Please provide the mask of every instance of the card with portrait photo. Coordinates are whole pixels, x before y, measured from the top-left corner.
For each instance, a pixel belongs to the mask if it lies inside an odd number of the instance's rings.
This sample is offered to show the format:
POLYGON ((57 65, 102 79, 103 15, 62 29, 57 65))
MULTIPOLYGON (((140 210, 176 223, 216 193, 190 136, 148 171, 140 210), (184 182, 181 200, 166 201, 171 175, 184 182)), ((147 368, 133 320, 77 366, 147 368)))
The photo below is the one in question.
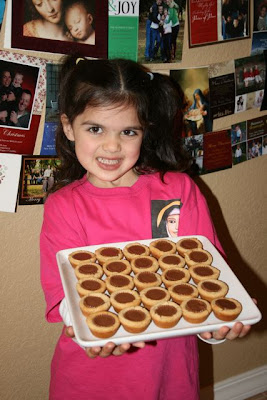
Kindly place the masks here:
POLYGON ((48 10, 44 3, 33 0, 12 0, 12 17, 11 48, 18 48, 28 50, 62 54, 71 54, 76 53, 84 56, 96 58, 107 58, 108 34, 108 0, 85 0, 77 2, 73 1, 69 1, 55 0, 48 10))

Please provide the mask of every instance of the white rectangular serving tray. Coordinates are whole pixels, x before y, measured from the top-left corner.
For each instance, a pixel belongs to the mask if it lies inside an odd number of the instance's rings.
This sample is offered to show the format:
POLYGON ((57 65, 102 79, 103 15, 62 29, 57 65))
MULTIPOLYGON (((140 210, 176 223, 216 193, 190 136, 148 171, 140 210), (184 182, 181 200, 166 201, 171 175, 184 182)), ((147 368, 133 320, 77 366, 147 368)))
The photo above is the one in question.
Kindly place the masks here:
MULTIPOLYGON (((217 250, 209 240, 203 236, 193 235, 195 236, 180 236, 176 238, 165 238, 176 242, 182 238, 191 237, 197 238, 203 243, 203 248, 212 254, 213 258, 212 265, 216 267, 221 271, 219 279, 227 283, 229 287, 229 291, 226 297, 232 297, 240 301, 243 307, 242 312, 236 320, 229 322, 218 320, 212 312, 207 320, 200 324, 191 324, 181 318, 175 327, 168 329, 162 329, 156 326, 153 321, 145 331, 139 334, 133 334, 129 333, 121 326, 115 335, 107 339, 100 339, 92 335, 86 323, 86 318, 82 313, 79 306, 80 297, 76 289, 76 285, 77 279, 75 275, 74 270, 68 260, 68 255, 72 252, 78 250, 87 250, 93 252, 98 248, 103 246, 108 247, 113 246, 123 249, 128 242, 114 243, 68 249, 59 251, 56 256, 65 295, 71 318, 76 339, 79 344, 84 347, 102 346, 111 341, 117 345, 124 343, 131 343, 139 341, 147 341, 166 338, 196 334, 208 331, 210 332, 215 331, 224 326, 232 327, 236 321, 240 321, 244 324, 255 324, 261 320, 261 313, 245 289, 217 250)), ((149 246, 150 242, 157 239, 152 239, 148 240, 138 240, 139 243, 149 246)), ((114 312, 112 307, 108 310, 114 312)))

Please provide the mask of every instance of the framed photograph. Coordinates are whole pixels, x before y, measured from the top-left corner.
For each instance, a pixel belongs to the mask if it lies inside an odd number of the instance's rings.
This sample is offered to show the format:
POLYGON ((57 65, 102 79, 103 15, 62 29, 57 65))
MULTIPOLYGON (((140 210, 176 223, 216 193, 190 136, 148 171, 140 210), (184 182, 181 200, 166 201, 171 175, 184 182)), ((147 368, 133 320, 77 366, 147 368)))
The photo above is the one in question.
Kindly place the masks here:
POLYGON ((56 157, 42 156, 22 156, 22 164, 20 181, 20 185, 19 204, 24 205, 43 204, 45 196, 48 190, 53 186, 57 179, 57 168, 60 164, 60 160, 56 157))
POLYGON ((11 47, 23 49, 54 53, 69 54, 76 53, 84 56, 96 58, 106 58, 108 45, 108 0, 85 0, 81 1, 59 0, 54 0, 51 4, 50 9, 46 7, 46 2, 38 2, 35 0, 12 0, 12 20, 11 47))
POLYGON ((238 40, 250 37, 250 0, 242 0, 238 1, 234 0, 189 0, 188 5, 189 42, 189 47, 201 46, 232 40, 238 40))

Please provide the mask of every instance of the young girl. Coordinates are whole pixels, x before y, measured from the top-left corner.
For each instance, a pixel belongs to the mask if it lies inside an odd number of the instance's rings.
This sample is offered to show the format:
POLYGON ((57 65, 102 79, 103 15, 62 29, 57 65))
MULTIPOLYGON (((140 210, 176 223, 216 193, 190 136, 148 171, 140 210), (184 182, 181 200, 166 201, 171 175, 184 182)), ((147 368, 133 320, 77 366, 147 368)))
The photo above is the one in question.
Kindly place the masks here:
POLYGON ((91 45, 95 45, 95 31, 93 27, 93 20, 94 22, 92 7, 88 2, 82 1, 71 1, 67 0, 65 8, 65 15, 64 17, 66 26, 72 38, 79 43, 87 44, 91 45))
MULTIPOLYGON (((47 303, 46 317, 49 322, 61 322, 63 317, 66 325, 58 342, 52 362, 50 392, 50 399, 69 400, 108 399, 185 400, 199 399, 197 337, 193 335, 142 343, 115 345, 111 340, 102 349, 98 346, 85 350, 72 340, 73 334, 56 261, 56 254, 59 250, 90 245, 148 239, 152 237, 152 225, 158 217, 154 205, 170 202, 181 204, 178 235, 205 235, 221 250, 205 200, 195 184, 183 171, 188 167, 188 160, 182 149, 180 138, 180 102, 179 91, 175 84, 165 75, 153 74, 137 63, 126 60, 85 60, 68 57, 61 68, 60 107, 61 122, 57 134, 57 151, 61 161, 61 166, 55 187, 45 202, 43 223, 40 241, 41 249, 41 280, 47 303)), ((232 329, 225 327, 214 333, 207 332, 202 335, 205 340, 230 339, 244 336, 250 327, 237 322, 232 329)))

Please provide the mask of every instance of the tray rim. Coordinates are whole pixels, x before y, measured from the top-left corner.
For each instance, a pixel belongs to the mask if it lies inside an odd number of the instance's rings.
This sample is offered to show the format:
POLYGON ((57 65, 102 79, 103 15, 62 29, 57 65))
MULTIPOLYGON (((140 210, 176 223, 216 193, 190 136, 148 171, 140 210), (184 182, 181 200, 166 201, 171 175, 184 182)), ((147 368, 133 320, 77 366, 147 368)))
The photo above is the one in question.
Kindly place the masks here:
MULTIPOLYGON (((94 245, 82 246, 61 250, 56 253, 56 257, 60 275, 66 300, 73 326, 75 337, 75 341, 82 347, 104 346, 107 342, 112 342, 117 345, 125 343, 133 343, 139 341, 148 341, 164 339, 175 337, 197 334, 208 331, 212 332, 217 330, 224 326, 232 327, 238 321, 246 324, 253 325, 260 321, 263 316, 244 287, 220 253, 207 237, 200 235, 182 235, 175 238, 166 237, 162 238, 156 238, 118 242, 106 243, 94 245), (149 332, 145 331, 138 334, 131 334, 125 331, 125 335, 117 336, 118 333, 111 337, 106 339, 97 338, 88 330, 93 339, 85 340, 80 337, 80 330, 77 324, 77 310, 80 314, 79 319, 83 318, 86 325, 85 318, 81 312, 78 304, 71 304, 69 290, 62 264, 59 258, 66 256, 72 252, 79 250, 88 250, 94 252, 96 248, 105 247, 118 247, 122 249, 127 243, 137 243, 146 244, 159 239, 165 239, 170 240, 175 243, 183 238, 196 238, 203 242, 207 242, 209 246, 211 246, 213 251, 220 260, 228 273, 232 274, 232 278, 235 279, 239 286, 250 300, 255 312, 255 316, 248 318, 238 318, 233 321, 227 322, 219 320, 214 316, 218 322, 212 323, 207 322, 209 318, 201 324, 193 324, 185 322, 187 326, 182 328, 161 329, 155 326, 156 332, 149 332)), ((74 274, 74 270, 68 261, 69 272, 74 274)), ((77 297, 76 287, 70 290, 77 297)), ((114 312, 112 306, 109 311, 114 312)), ((124 329, 120 326, 119 330, 124 329)), ((205 248, 204 243, 202 248, 205 248)), ((154 324, 152 320, 151 324, 154 324)))

